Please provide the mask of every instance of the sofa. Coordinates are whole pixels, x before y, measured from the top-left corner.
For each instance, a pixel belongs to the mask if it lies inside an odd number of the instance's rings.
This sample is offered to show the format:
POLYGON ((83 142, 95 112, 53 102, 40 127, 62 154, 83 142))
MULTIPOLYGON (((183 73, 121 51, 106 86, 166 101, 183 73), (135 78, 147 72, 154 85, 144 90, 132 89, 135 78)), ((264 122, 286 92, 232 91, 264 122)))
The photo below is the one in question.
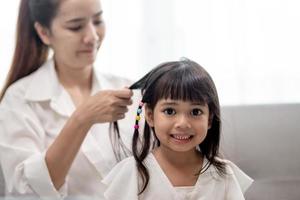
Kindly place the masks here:
MULTIPOLYGON (((255 180, 251 187, 247 191, 245 195, 247 200, 300 200, 300 104, 284 104, 280 105, 222 106, 222 119, 223 124, 222 127, 221 151, 225 158, 230 159, 251 177, 255 180)), ((4 186, 3 177, 0 169, 0 196, 4 195, 4 186)))
POLYGON ((254 179, 254 183, 247 191, 245 195, 247 200, 300 200, 300 104, 283 104, 281 105, 264 105, 242 106, 227 106, 222 108, 223 130, 223 137, 221 141, 221 149, 225 157, 231 160, 250 176, 254 179))

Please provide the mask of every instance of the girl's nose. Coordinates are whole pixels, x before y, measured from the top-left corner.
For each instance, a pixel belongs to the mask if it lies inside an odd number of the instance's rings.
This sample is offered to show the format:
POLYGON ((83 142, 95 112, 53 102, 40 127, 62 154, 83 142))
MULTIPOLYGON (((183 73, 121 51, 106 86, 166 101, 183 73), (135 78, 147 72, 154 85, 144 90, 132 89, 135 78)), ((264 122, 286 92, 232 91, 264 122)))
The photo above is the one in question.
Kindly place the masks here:
POLYGON ((191 126, 188 116, 184 115, 181 115, 177 117, 176 122, 176 128, 184 129, 189 128, 191 128, 191 126))
POLYGON ((88 44, 91 43, 93 44, 94 43, 98 41, 99 40, 99 36, 97 30, 97 29, 93 23, 91 21, 87 26, 84 38, 84 43, 88 44))

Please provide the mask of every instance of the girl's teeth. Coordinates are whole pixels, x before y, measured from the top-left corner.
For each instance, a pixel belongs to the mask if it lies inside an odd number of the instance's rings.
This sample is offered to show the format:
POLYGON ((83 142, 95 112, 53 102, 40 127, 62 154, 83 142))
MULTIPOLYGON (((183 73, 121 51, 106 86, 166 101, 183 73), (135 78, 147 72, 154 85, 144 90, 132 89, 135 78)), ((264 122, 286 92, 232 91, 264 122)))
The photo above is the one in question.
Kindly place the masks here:
POLYGON ((190 136, 184 136, 178 135, 174 135, 172 136, 176 139, 182 140, 186 140, 190 138, 190 136))

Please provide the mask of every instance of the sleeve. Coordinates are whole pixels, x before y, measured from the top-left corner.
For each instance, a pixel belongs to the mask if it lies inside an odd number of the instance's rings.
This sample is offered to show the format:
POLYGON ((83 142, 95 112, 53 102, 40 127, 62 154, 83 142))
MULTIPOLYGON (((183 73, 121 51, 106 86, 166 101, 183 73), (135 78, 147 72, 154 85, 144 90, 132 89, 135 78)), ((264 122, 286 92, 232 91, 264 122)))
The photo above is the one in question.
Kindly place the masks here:
POLYGON ((133 157, 129 157, 118 163, 102 181, 102 182, 105 186, 105 188, 104 195, 107 200, 129 200, 127 199, 134 200, 138 200, 138 175, 136 167, 134 158, 133 157))
POLYGON ((229 160, 228 164, 232 171, 241 189, 244 194, 249 187, 250 187, 254 180, 251 178, 246 174, 239 168, 233 163, 230 161, 229 160))
POLYGON ((0 160, 6 185, 6 195, 11 196, 24 196, 44 198, 61 199, 66 196, 67 190, 66 183, 58 192, 55 188, 51 180, 45 160, 45 135, 44 131, 35 115, 27 104, 16 104, 16 98, 4 99, 9 102, 2 101, 0 109, 0 160))
POLYGON ((244 194, 253 182, 253 179, 251 178, 240 169, 233 163, 229 161, 227 163, 227 172, 228 172, 226 184, 226 195, 228 200, 239 200, 244 199, 244 194))

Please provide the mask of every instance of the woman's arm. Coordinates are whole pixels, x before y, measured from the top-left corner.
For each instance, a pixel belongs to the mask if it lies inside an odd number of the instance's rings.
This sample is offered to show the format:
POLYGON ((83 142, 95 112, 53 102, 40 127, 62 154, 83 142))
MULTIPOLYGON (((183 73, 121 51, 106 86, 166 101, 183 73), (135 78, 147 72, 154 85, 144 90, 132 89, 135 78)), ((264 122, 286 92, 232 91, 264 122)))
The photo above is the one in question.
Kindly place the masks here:
POLYGON ((76 156, 85 137, 92 125, 96 123, 101 123, 112 122, 124 118, 125 114, 127 111, 127 106, 131 104, 131 100, 132 92, 127 89, 122 90, 113 90, 102 91, 91 97, 83 104, 79 106, 67 122, 55 140, 46 152, 45 160, 49 171, 50 176, 54 185, 57 190, 64 184, 66 177, 75 157, 76 156))

